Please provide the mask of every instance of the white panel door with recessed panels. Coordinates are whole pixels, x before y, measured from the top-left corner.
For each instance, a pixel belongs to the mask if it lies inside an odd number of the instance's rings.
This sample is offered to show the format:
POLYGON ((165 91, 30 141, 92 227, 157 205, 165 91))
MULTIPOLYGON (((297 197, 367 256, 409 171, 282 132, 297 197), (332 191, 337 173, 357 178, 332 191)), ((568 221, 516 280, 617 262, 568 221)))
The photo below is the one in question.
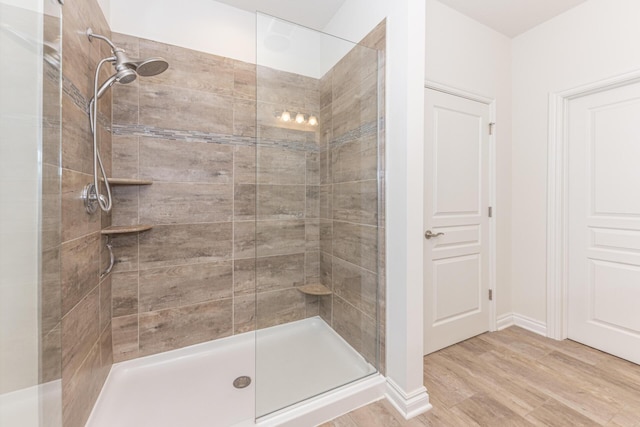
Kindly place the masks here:
POLYGON ((640 82, 603 91, 569 101, 568 192, 568 338, 640 364, 640 82))
POLYGON ((490 326, 489 303, 489 230, 488 215, 489 193, 489 126, 490 108, 487 104, 429 89, 425 89, 425 230, 432 235, 425 235, 424 312, 424 355, 488 331, 490 326))

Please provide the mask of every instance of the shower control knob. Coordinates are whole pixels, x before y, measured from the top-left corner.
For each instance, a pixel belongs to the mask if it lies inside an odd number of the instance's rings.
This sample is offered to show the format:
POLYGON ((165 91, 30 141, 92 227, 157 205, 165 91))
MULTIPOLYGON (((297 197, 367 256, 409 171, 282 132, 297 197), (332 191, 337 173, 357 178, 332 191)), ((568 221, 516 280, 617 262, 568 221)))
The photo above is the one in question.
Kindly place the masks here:
POLYGON ((429 240, 432 238, 444 235, 444 233, 443 232, 439 232, 434 234, 431 230, 427 230, 424 235, 427 240, 429 240))

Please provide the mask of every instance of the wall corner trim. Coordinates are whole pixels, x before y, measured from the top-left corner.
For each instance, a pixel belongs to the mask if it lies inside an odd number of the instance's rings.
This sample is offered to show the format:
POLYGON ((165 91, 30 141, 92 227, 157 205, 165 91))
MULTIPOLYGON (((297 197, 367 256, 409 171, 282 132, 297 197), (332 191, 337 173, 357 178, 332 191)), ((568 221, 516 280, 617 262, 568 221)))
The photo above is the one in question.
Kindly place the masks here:
POLYGON ((404 418, 408 420, 432 409, 432 406, 429 401, 429 396, 425 387, 424 386, 408 394, 391 379, 387 377, 387 381, 385 395, 388 400, 404 418))

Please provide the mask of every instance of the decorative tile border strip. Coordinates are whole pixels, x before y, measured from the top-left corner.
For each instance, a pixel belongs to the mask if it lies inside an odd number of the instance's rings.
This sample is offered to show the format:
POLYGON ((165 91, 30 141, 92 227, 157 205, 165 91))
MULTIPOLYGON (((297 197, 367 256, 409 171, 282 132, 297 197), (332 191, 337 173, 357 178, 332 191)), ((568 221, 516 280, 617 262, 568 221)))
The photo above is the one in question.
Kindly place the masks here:
MULTIPOLYGON (((63 92, 68 96, 69 96, 76 106, 82 110, 88 117, 89 113, 88 111, 89 107, 89 99, 87 99, 73 82, 65 76, 63 74, 63 80, 62 84, 63 92)), ((103 126, 107 131, 111 132, 110 124, 110 120, 103 114, 99 112, 98 115, 98 120, 99 124, 103 126)))

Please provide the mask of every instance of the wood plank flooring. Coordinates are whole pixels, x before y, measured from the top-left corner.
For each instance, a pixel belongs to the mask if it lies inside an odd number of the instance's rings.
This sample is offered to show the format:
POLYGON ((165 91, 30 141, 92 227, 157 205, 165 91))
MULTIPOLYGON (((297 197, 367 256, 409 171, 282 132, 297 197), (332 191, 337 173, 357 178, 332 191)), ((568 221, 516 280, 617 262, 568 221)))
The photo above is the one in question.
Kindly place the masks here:
POLYGON ((640 366, 568 340, 560 342, 546 338, 517 327, 512 327, 499 332, 484 334, 424 357, 424 380, 434 409, 407 422, 385 399, 354 411, 323 425, 322 427, 366 427, 485 426, 557 426, 561 427, 586 426, 640 427, 640 366))

